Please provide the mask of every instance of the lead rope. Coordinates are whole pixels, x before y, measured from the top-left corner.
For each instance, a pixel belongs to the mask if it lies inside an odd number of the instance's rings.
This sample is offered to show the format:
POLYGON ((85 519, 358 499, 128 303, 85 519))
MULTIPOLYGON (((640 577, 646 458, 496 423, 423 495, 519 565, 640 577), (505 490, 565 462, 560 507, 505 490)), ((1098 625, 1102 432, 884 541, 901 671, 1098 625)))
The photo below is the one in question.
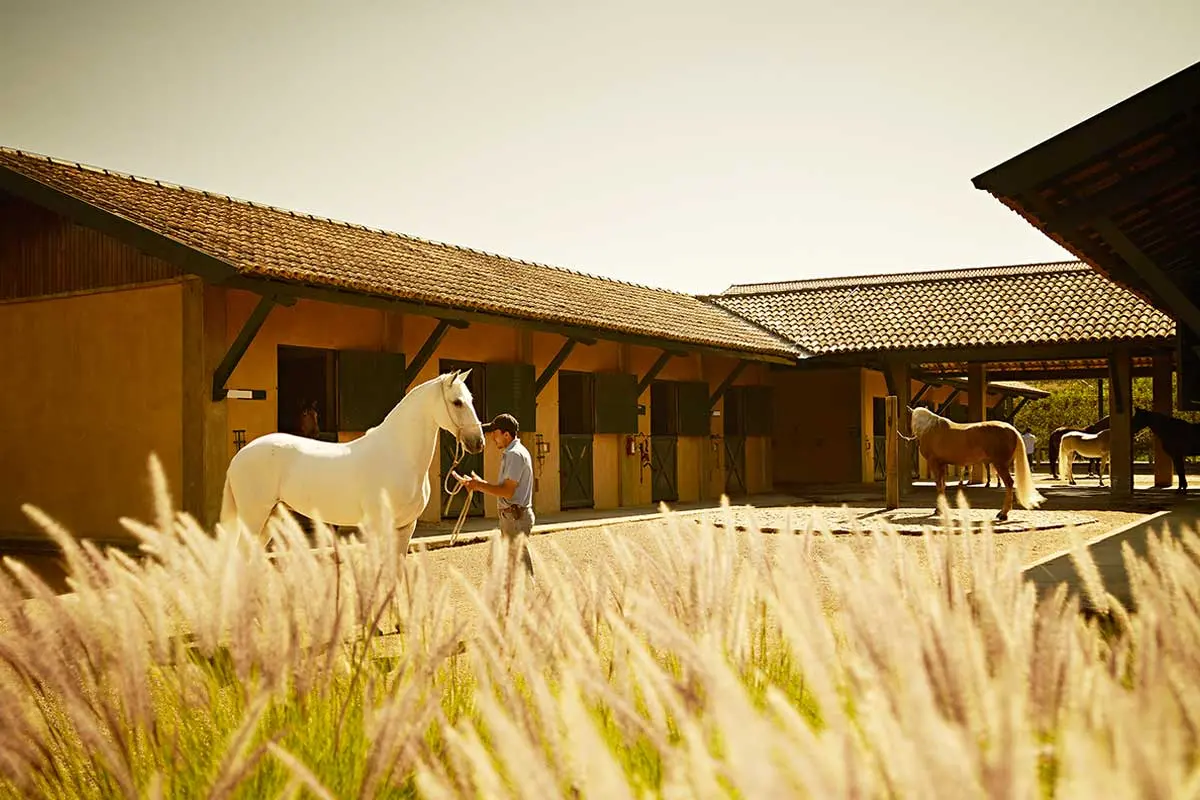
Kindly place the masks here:
MULTIPOLYGON (((457 439, 454 462, 444 478, 443 483, 443 488, 449 495, 443 511, 443 518, 448 514, 454 498, 463 488, 463 484, 459 483, 454 479, 454 488, 448 487, 447 482, 452 480, 452 473, 456 471, 457 467, 465 455, 465 447, 461 441, 457 439)), ((457 540, 469 511, 475 490, 468 491, 458 518, 452 532, 450 543, 453 546, 457 540)))

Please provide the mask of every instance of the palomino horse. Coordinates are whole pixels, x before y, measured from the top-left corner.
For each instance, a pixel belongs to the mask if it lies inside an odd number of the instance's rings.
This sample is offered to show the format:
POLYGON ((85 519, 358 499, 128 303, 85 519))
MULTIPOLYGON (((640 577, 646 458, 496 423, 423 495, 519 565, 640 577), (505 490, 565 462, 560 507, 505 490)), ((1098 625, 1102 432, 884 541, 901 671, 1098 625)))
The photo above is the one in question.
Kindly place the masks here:
POLYGON ((1075 485, 1076 481, 1073 476, 1073 461, 1076 453, 1086 458, 1100 458, 1100 464, 1098 472, 1099 485, 1104 486, 1103 474, 1105 465, 1109 463, 1111 448, 1111 429, 1107 428, 1097 433, 1087 433, 1076 431, 1069 431, 1062 435, 1059 443, 1058 462, 1060 469, 1068 484, 1075 485))
POLYGON ((1177 491, 1184 494, 1187 490, 1186 467, 1186 457, 1200 455, 1200 423, 1191 423, 1176 417, 1136 408, 1132 420, 1132 429, 1136 432, 1144 428, 1149 427, 1171 459, 1178 479, 1177 491))
POLYGON ((1045 499, 1036 491, 1023 441, 1017 429, 1008 423, 996 420, 968 423, 957 423, 922 407, 912 409, 911 426, 920 450, 936 479, 938 497, 945 498, 945 467, 952 464, 961 466, 978 463, 991 464, 1006 487, 1005 499, 996 520, 1006 520, 1013 504, 1014 488, 1017 502, 1025 509, 1036 508, 1045 499), (1015 479, 1008 469, 1011 464, 1015 473, 1015 479))
MULTIPOLYGON (((1109 428, 1110 424, 1110 416, 1104 416, 1094 423, 1083 428, 1065 426, 1054 429, 1049 435, 1047 443, 1047 450, 1050 463, 1051 477, 1060 478, 1058 456, 1060 443, 1062 436, 1069 432, 1076 431, 1086 433, 1098 433, 1109 428)), ((1092 466, 1089 461, 1089 476, 1091 473, 1092 466)))
POLYGON ((350 443, 328 442, 277 432, 258 437, 237 452, 227 469, 220 523, 228 533, 236 530, 239 519, 253 535, 262 539, 269 516, 280 501, 302 515, 333 525, 399 531, 399 553, 406 553, 418 516, 427 504, 431 493, 429 470, 437 450, 439 429, 452 432, 466 452, 477 453, 484 449, 484 436, 465 379, 470 371, 442 374, 411 389, 378 425, 350 443), (383 494, 387 497, 391 518, 383 518, 383 494))

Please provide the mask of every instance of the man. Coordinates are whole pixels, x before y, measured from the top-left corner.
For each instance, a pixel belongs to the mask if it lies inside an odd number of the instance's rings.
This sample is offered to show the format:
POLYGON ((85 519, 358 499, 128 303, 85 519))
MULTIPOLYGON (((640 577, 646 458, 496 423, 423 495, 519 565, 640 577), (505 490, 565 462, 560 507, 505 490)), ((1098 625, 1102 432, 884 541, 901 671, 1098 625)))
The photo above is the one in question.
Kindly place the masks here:
POLYGON ((497 483, 489 483, 473 473, 471 477, 454 476, 468 489, 498 497, 500 530, 510 543, 520 549, 527 572, 533 577, 533 564, 523 538, 530 534, 534 519, 532 504, 533 469, 530 455, 519 438, 519 423, 511 414, 501 414, 482 426, 483 431, 502 454, 497 483))
POLYGON ((1031 469, 1033 469, 1034 463, 1034 456, 1036 441, 1036 437, 1032 432, 1030 428, 1026 427, 1023 432, 1022 437, 1031 469))

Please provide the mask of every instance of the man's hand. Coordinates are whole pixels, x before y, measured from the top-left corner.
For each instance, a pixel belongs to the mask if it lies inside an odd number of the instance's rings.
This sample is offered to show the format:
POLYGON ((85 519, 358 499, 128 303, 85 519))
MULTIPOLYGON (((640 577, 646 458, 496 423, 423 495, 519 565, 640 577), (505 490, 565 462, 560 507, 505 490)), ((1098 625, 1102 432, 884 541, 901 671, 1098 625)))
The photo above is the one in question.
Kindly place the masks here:
POLYGON ((483 487, 487 485, 484 480, 473 471, 469 477, 463 476, 452 470, 450 475, 459 482, 459 484, 470 491, 483 491, 483 487))

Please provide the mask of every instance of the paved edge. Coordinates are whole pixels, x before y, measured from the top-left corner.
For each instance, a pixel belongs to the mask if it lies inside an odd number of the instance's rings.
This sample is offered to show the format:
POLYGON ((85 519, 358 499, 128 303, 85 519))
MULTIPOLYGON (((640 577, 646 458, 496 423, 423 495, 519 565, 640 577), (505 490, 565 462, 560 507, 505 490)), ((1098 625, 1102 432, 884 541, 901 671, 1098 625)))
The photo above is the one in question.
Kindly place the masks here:
MULTIPOLYGON (((1173 509, 1166 509, 1153 512, 1110 531, 1083 542, 1083 546, 1089 549, 1102 542, 1115 536, 1126 533, 1140 526, 1148 525, 1161 518, 1170 514, 1173 509)), ((1051 562, 1060 559, 1070 559, 1070 553, 1076 548, 1066 548, 1050 554, 1022 568, 1022 573, 1028 573, 1033 570, 1044 567, 1051 562)))

